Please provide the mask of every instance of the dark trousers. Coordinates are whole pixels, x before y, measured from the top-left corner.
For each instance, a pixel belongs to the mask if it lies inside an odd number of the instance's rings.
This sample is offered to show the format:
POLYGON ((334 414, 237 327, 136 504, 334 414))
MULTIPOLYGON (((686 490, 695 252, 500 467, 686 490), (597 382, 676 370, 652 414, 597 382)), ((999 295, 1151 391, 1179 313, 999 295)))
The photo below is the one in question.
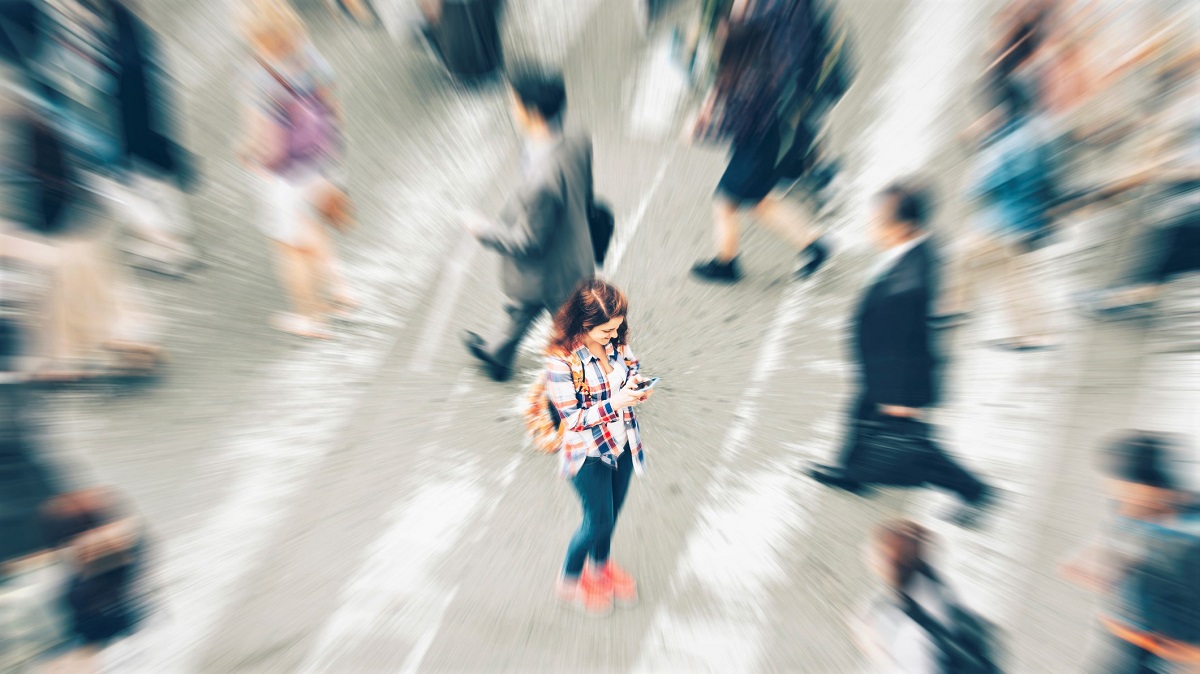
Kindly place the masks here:
POLYGON ((586 560, 590 557, 598 565, 606 562, 609 555, 612 537, 616 522, 627 493, 633 471, 632 452, 627 448, 618 458, 616 469, 611 468, 597 457, 588 457, 572 481, 581 501, 584 520, 570 542, 564 567, 564 577, 575 578, 581 574, 586 560))
POLYGON ((1200 209, 1196 209, 1179 216, 1169 224, 1160 228, 1155 228, 1148 234, 1146 260, 1135 275, 1135 281, 1150 284, 1163 284, 1178 275, 1200 271, 1200 209))
POLYGON ((490 356, 498 363, 505 366, 510 366, 514 359, 518 346, 533 323, 545 309, 545 305, 538 303, 527 303, 511 300, 506 307, 506 318, 487 341, 485 349, 490 356))
MULTIPOLYGON (((933 440, 929 438, 930 451, 924 452, 901 472, 885 483, 877 482, 872 483, 906 487, 929 486, 940 488, 957 494, 965 501, 972 502, 979 498, 985 487, 983 483, 960 465, 933 440)), ((847 478, 854 479, 856 465, 862 462, 868 449, 862 441, 864 425, 885 418, 878 409, 879 403, 868 393, 861 396, 851 410, 846 441, 839 458, 839 463, 847 478)))

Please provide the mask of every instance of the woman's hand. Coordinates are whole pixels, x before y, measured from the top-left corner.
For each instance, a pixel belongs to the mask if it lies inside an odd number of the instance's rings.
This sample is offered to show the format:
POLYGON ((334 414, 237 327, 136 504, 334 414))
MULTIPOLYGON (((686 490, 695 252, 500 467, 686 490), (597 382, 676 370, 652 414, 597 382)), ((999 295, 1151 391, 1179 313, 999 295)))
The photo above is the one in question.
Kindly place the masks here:
POLYGON ((641 391, 636 388, 638 383, 638 378, 635 377, 628 380, 625 386, 612 397, 610 401, 614 410, 634 407, 645 401, 649 396, 651 392, 650 390, 641 391))
POLYGON ((892 417, 916 419, 921 417, 922 413, 921 409, 903 406, 891 405, 880 405, 879 409, 882 414, 892 417))

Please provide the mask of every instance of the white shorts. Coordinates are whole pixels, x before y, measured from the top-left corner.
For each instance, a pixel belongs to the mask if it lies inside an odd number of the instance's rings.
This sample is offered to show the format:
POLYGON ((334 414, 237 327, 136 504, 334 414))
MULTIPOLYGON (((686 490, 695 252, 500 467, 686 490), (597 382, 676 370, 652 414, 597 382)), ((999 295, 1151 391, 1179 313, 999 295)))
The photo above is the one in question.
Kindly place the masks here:
POLYGON ((260 176, 260 188, 262 195, 259 217, 260 227, 269 238, 286 245, 300 247, 307 243, 315 227, 319 226, 317 213, 312 202, 315 189, 326 181, 320 173, 313 172, 291 177, 285 177, 272 173, 265 173, 260 176))

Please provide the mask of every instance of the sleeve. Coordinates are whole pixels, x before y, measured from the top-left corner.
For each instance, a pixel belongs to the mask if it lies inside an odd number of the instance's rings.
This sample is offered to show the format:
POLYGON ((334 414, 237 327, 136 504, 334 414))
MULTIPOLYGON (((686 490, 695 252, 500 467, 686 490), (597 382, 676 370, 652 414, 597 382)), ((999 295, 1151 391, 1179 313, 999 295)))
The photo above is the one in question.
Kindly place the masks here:
POLYGON ((622 347, 622 354, 628 368, 629 368, 627 380, 636 377, 640 371, 640 363, 630 346, 627 344, 622 347))
POLYGON ((518 194, 505 210, 501 220, 487 229, 476 234, 482 244, 508 256, 519 258, 531 258, 539 256, 551 242, 560 222, 563 206, 560 196, 540 184, 536 189, 518 194))
POLYGON ((567 431, 577 432, 616 421, 621 417, 608 400, 585 409, 579 402, 572 378, 570 363, 554 356, 546 359, 547 393, 567 431))

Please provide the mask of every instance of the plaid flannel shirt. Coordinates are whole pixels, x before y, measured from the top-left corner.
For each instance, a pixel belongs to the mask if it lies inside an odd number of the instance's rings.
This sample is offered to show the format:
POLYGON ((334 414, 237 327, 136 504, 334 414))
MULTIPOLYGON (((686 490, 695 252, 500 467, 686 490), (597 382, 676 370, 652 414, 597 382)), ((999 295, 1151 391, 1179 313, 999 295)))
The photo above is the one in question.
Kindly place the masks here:
MULTIPOLYGON (((638 423, 634 409, 629 407, 619 411, 613 409, 611 399, 615 392, 609 384, 599 359, 584 346, 574 352, 583 366, 584 376, 583 391, 577 391, 573 383, 569 358, 547 356, 547 394, 564 425, 564 441, 561 453, 561 469, 563 477, 572 477, 578 472, 592 449, 607 464, 615 470, 618 456, 623 449, 617 446, 607 424, 623 419, 627 427, 627 440, 633 454, 635 472, 640 475, 644 472, 644 458, 638 423)), ((639 368, 637 359, 627 345, 618 350, 610 345, 608 349, 609 364, 616 364, 622 356, 627 366, 627 380, 637 375, 639 368)))

